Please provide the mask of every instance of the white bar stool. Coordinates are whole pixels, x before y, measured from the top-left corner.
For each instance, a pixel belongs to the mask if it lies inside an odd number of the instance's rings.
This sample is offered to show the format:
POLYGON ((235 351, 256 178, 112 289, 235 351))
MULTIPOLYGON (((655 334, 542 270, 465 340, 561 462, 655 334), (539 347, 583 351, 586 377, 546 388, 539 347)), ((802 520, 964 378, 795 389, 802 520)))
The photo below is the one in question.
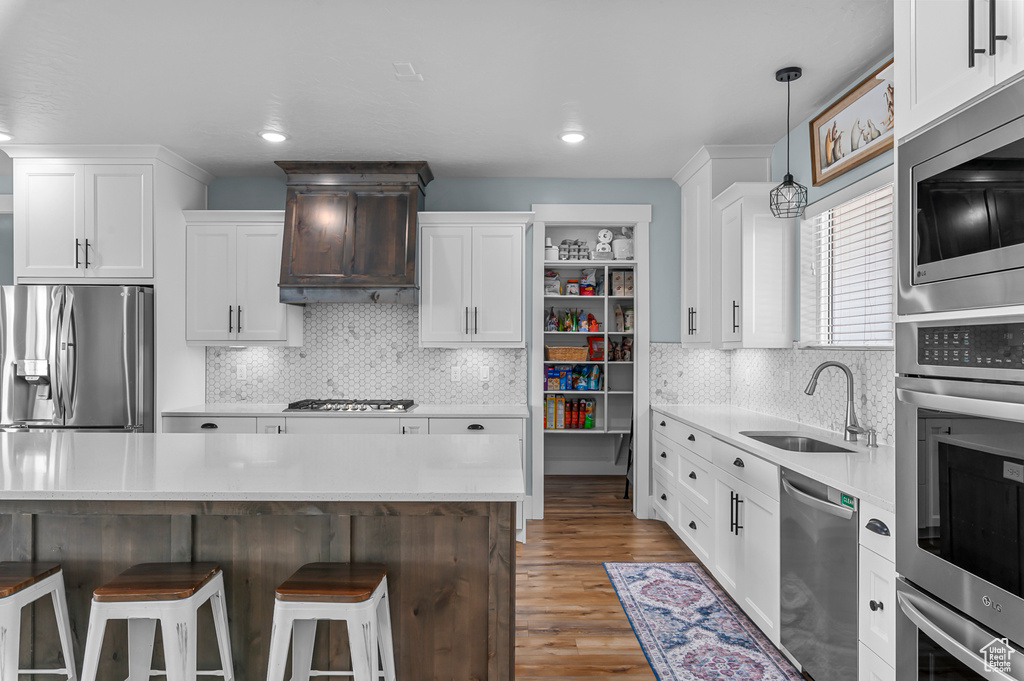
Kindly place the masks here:
POLYGON ((128 622, 128 681, 147 681, 151 675, 165 673, 168 681, 194 681, 197 675, 221 676, 227 681, 233 681, 233 669, 222 571, 216 563, 153 563, 136 565, 121 573, 111 581, 95 589, 91 607, 81 681, 95 681, 107 620, 125 618, 128 622), (200 671, 196 669, 197 631, 197 609, 209 599, 211 603, 222 671, 200 671), (165 672, 151 670, 157 620, 161 626, 164 654, 167 668, 165 672))
POLYGON ((292 681, 308 681, 310 676, 333 675, 352 676, 354 681, 378 681, 381 675, 378 653, 383 664, 384 681, 396 681, 385 565, 365 563, 312 563, 303 566, 277 588, 269 655, 267 681, 283 681, 290 638, 292 645, 292 681), (352 662, 352 672, 326 672, 311 669, 316 623, 320 620, 344 620, 347 624, 352 662))
POLYGON ((68 681, 76 680, 70 624, 63 575, 60 565, 55 563, 13 562, 0 562, 0 681, 16 681, 18 675, 39 674, 53 674, 66 676, 68 681), (51 670, 19 669, 20 632, 23 607, 47 595, 52 599, 65 668, 51 670))

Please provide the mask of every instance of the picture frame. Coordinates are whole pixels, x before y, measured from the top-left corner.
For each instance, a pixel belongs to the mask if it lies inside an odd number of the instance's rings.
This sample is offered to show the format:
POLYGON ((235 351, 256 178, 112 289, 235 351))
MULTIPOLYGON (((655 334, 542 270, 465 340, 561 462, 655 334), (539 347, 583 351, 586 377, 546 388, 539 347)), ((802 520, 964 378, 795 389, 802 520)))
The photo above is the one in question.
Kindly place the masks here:
POLYGON ((894 62, 890 59, 875 71, 841 96, 810 121, 809 128, 813 187, 820 186, 872 158, 892 148, 894 144, 894 96, 891 70, 882 75, 894 62))

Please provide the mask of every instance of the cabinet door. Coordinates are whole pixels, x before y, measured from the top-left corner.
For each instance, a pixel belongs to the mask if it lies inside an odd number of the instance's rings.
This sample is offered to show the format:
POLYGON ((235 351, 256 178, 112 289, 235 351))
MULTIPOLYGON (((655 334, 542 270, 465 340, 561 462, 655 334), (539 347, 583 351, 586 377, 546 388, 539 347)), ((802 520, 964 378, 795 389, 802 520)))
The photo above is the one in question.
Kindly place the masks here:
POLYGON ((792 346, 794 336, 793 323, 793 221, 779 220, 771 215, 766 201, 760 201, 762 210, 751 210, 746 205, 742 235, 742 307, 737 313, 741 318, 741 339, 744 348, 786 348, 792 346))
POLYGON ((1006 40, 997 42, 996 46, 995 73, 996 83, 1001 83, 1011 78, 1024 70, 1024 3, 1017 1, 996 2, 996 20, 995 33, 1007 36, 1006 40))
POLYGON ((742 316, 744 311, 743 298, 743 260, 744 256, 742 235, 743 217, 743 205, 741 201, 737 201, 723 209, 721 215, 721 301, 721 338, 723 342, 738 342, 743 338, 742 327, 742 316))
POLYGON ((148 278, 153 276, 153 165, 111 165, 85 165, 85 251, 88 277, 148 278))
POLYGON ((263 434, 285 434, 287 431, 287 419, 283 417, 257 417, 257 432, 263 434))
POLYGON ((896 615, 897 611, 895 581, 896 573, 894 564, 868 549, 859 547, 859 573, 858 605, 859 639, 866 644, 884 660, 891 664, 895 663, 896 650, 895 643, 896 615))
POLYGON ((682 237, 682 343, 687 346, 708 346, 711 340, 710 327, 710 264, 708 260, 710 249, 710 237, 711 165, 707 164, 691 177, 682 188, 681 197, 682 237))
POLYGON ((278 284, 283 232, 283 225, 239 225, 236 229, 236 308, 237 341, 270 341, 287 339, 287 305, 280 303, 278 284))
POLYGON ((742 588, 741 607, 775 644, 779 644, 780 592, 780 539, 779 502, 744 485, 739 506, 740 537, 742 541, 742 588))
POLYGON ((473 228, 473 249, 471 315, 473 340, 484 342, 504 342, 517 343, 523 341, 523 229, 519 227, 501 227, 473 228))
POLYGON ((471 315, 472 227, 451 227, 431 226, 422 228, 420 327, 420 341, 426 344, 470 343, 472 324, 471 315))
POLYGON ((741 561, 741 542, 733 528, 733 522, 736 517, 735 491, 731 485, 719 478, 715 482, 715 494, 714 511, 711 515, 713 540, 713 552, 712 572, 719 582, 735 599, 739 600, 740 596, 739 592, 741 561))
POLYGON ((975 0, 973 42, 975 49, 985 49, 985 53, 975 55, 973 68, 969 64, 970 23, 968 14, 969 0, 898 0, 894 6, 895 30, 896 107, 897 136, 901 137, 940 117, 994 85, 995 81, 995 59, 987 54, 989 0, 975 0))
POLYGON ((233 340, 236 335, 235 287, 236 283, 236 225, 211 225, 191 226, 186 229, 186 339, 190 341, 233 340))
POLYGON ((83 206, 84 166, 68 165, 18 165, 15 172, 14 247, 14 277, 82 277, 85 271, 82 247, 84 243, 83 206))

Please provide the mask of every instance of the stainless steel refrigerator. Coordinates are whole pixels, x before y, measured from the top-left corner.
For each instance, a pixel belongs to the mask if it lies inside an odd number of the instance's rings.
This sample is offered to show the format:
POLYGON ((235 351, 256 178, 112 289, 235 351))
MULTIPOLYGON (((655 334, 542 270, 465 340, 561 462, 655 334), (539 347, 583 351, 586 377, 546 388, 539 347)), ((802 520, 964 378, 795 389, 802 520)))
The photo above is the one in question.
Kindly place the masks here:
POLYGON ((6 430, 51 429, 154 432, 153 373, 153 289, 136 286, 60 285, 1 286, 0 309, 0 428, 6 430))

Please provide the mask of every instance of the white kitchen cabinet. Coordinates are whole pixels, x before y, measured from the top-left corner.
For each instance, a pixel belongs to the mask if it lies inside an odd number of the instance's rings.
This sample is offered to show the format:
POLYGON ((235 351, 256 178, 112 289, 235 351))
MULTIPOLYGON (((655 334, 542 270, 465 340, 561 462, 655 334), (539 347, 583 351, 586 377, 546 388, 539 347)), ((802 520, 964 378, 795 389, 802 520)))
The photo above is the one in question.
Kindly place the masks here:
POLYGON ((14 272, 17 280, 67 279, 74 278, 140 279, 153 278, 153 166, 149 164, 80 164, 46 163, 17 159, 15 165, 14 272))
POLYGON ((764 145, 746 146, 707 146, 702 148, 673 178, 681 188, 682 268, 681 287, 682 313, 681 340, 685 347, 712 347, 714 315, 713 301, 720 296, 717 289, 716 260, 712 255, 712 199, 735 182, 748 181, 753 182, 769 180, 771 146, 764 145))
POLYGON ((191 343, 207 345, 302 345, 302 308, 279 303, 278 280, 283 234, 283 211, 185 211, 187 223, 186 232, 186 338, 191 343))
POLYGON ((858 681, 897 681, 895 669, 887 663, 870 649, 862 643, 858 644, 858 681))
POLYGON ((897 138, 901 138, 925 126, 989 90, 1017 76, 1024 67, 1024 10, 1017 0, 973 0, 973 33, 969 14, 970 0, 896 0, 894 7, 894 48, 897 138), (997 40, 992 55, 990 35, 994 8, 995 34, 1007 36, 1005 40, 997 40), (971 60, 970 51, 972 43, 976 52, 971 60))
POLYGON ((743 543, 735 528, 736 516, 736 487, 740 484, 729 476, 719 472, 715 480, 714 512, 712 516, 712 533, 714 537, 714 563, 710 566, 712 572, 722 586, 738 601, 740 600, 743 564, 743 543))
POLYGON ((230 416, 164 416, 162 420, 162 428, 164 433, 190 433, 213 434, 217 433, 240 434, 263 432, 258 430, 258 419, 254 417, 230 416))
POLYGON ((524 270, 523 249, 526 227, 532 222, 532 213, 446 213, 420 213, 420 343, 426 347, 463 347, 467 345, 481 345, 497 347, 524 347, 524 270))
POLYGON ((720 277, 720 294, 714 301, 712 345, 726 349, 741 348, 788 348, 793 344, 794 224, 792 220, 775 218, 770 211, 768 198, 772 183, 734 183, 714 199, 712 210, 713 253, 719 266, 715 274, 720 277))
POLYGON ((340 417, 315 417, 287 418, 287 429, 289 434, 336 434, 340 435, 361 434, 392 434, 396 435, 401 433, 401 419, 388 417, 338 416, 340 417))
POLYGON ((257 417, 257 432, 263 434, 285 434, 288 432, 287 427, 287 419, 283 417, 257 417))
POLYGON ((861 643, 869 648, 890 666, 894 666, 896 655, 896 644, 895 637, 897 604, 896 599, 896 572, 894 563, 861 545, 859 549, 859 571, 858 606, 859 638, 861 643))

